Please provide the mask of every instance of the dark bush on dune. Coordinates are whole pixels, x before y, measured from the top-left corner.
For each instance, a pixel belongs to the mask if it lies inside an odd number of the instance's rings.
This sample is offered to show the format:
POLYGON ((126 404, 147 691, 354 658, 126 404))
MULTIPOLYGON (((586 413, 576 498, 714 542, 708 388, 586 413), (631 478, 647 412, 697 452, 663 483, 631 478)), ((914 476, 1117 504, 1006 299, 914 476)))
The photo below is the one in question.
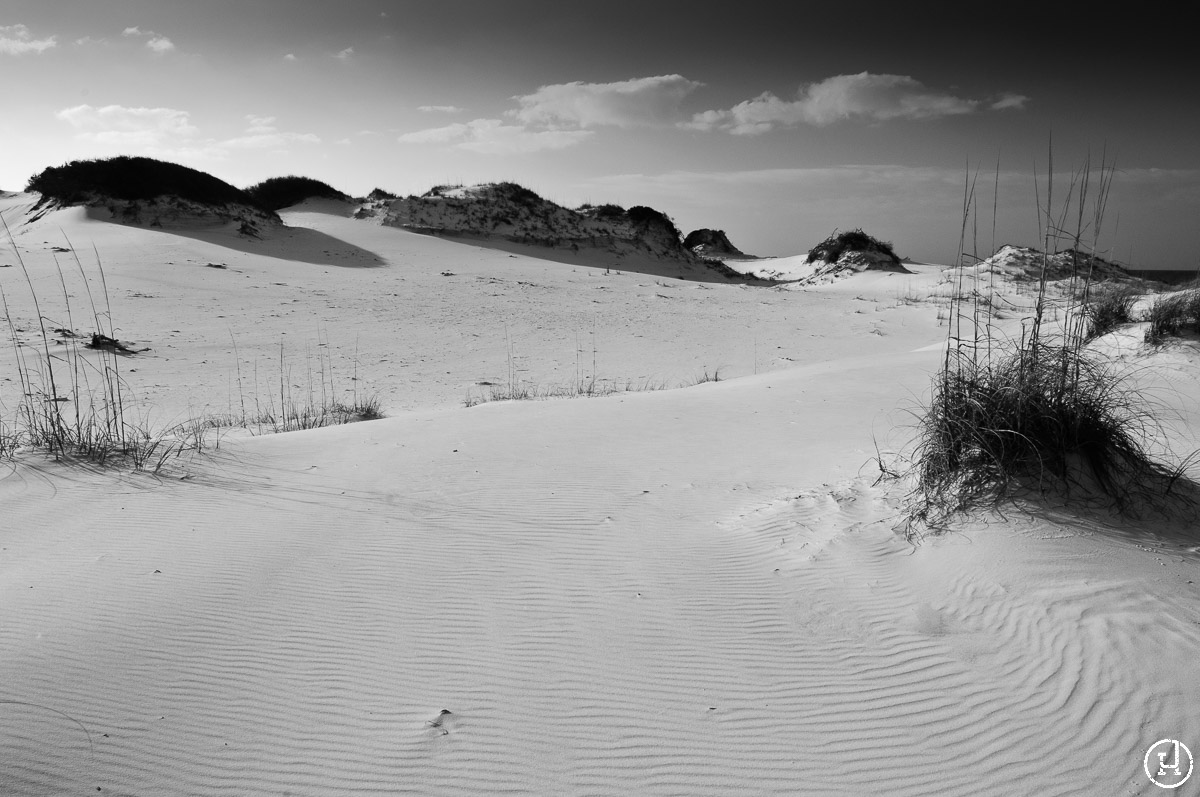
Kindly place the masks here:
POLYGON ((881 241, 867 234, 861 228, 849 231, 841 232, 836 231, 823 242, 808 251, 809 262, 820 260, 830 263, 837 262, 845 252, 866 252, 883 254, 896 264, 900 264, 900 258, 896 255, 890 242, 881 241))
POLYGON ((367 197, 367 199, 374 201, 389 201, 398 199, 397 195, 377 187, 378 188, 373 189, 367 197))
POLYGON ((270 178, 246 189, 246 193, 253 197, 259 206, 274 211, 289 207, 311 198, 323 198, 349 201, 348 196, 327 184, 316 179, 292 175, 288 176, 270 178))
POLYGON ((173 196, 207 205, 239 204, 257 207, 256 201, 245 192, 206 173, 180 165, 144 157, 119 156, 108 159, 77 160, 58 167, 49 167, 30 179, 26 190, 41 193, 44 200, 56 200, 64 204, 79 204, 101 197, 131 201, 150 200, 160 196, 173 196))
POLYGON ((638 228, 648 228, 656 226, 663 228, 673 233, 674 237, 681 240, 682 234, 671 219, 665 214, 652 208, 644 206, 633 206, 627 212, 628 217, 638 228))
POLYGON ((544 202, 543 198, 533 191, 518 184, 510 182, 499 182, 490 187, 496 197, 509 200, 515 204, 530 207, 544 202))
POLYGON ((626 213, 625 209, 619 205, 608 203, 597 206, 590 203, 585 203, 576 210, 599 220, 615 221, 624 217, 626 213))

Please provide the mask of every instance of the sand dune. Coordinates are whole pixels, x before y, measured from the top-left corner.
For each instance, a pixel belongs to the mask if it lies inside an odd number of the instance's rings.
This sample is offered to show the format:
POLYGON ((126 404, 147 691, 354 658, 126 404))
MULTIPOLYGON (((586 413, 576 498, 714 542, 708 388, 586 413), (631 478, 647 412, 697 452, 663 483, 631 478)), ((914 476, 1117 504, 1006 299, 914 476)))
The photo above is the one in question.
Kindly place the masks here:
MULTIPOLYGON (((379 257, 379 268, 341 270, 190 237, 101 223, 67 211, 16 232, 40 292, 54 297, 53 226, 62 224, 80 251, 101 251, 120 328, 155 348, 129 376, 144 403, 165 415, 229 405, 234 339, 245 371, 276 356, 336 340, 334 366, 346 374, 355 344, 362 386, 384 393, 393 417, 373 423, 224 441, 219 451, 177 464, 160 478, 24 459, 0 478, 5 521, 0 531, 0 792, 7 794, 566 794, 1150 794, 1141 755, 1158 738, 1200 739, 1200 591, 1194 530, 1043 511, 984 517, 914 548, 897 532, 903 495, 894 483, 876 484, 875 453, 905 446, 909 408, 940 361, 937 302, 912 299, 936 293, 937 271, 862 274, 801 292, 663 281, 519 257, 301 209, 283 214, 287 222, 379 257), (460 404, 465 391, 506 371, 505 328, 529 379, 551 382, 590 368, 592 329, 602 376, 683 380, 703 368, 726 367, 728 381, 585 400, 460 404)), ((1172 370, 1183 439, 1195 429, 1196 370, 1172 370)), ((9 301, 24 287, 17 268, 0 272, 9 301)))

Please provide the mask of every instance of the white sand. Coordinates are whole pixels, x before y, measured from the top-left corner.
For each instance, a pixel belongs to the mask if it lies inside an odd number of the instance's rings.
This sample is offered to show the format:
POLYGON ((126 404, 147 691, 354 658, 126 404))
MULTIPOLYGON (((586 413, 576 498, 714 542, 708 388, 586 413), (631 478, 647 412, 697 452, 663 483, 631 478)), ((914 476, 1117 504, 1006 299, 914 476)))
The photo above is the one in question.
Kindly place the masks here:
MULTIPOLYGON (((701 284, 557 263, 420 236, 311 210, 283 214, 298 230, 233 249, 234 236, 122 228, 67 210, 15 231, 48 314, 63 303, 50 251, 60 225, 83 253, 94 241, 103 259, 120 336, 154 349, 124 362, 145 410, 165 419, 239 403, 233 341, 242 364, 242 394, 256 365, 260 392, 277 389, 280 338, 299 392, 325 353, 346 393, 357 346, 359 390, 381 394, 391 419, 294 434, 224 440, 219 452, 181 464, 163 478, 24 460, 0 480, 0 794, 549 794, 1152 794, 1141 761, 1151 742, 1174 737, 1200 750, 1200 541, 1192 530, 1049 513, 985 518, 914 549, 895 533, 900 501, 869 460, 908 441, 911 407, 940 361, 937 303, 912 300, 936 292, 937 273, 862 274, 802 292, 701 284), (723 383, 603 398, 460 406, 477 381, 502 381, 508 370, 505 328, 524 378, 548 385, 592 370, 593 330, 599 377, 680 382, 722 366, 723 383)), ((1200 429, 1195 345, 1170 350, 1172 367, 1146 376, 1173 386, 1182 441, 1200 429)), ((0 274, 19 326, 33 336, 24 277, 16 266, 0 274)), ((67 271, 77 328, 88 315, 81 281, 67 271)), ((6 217, 27 196, 0 199, 6 217)))

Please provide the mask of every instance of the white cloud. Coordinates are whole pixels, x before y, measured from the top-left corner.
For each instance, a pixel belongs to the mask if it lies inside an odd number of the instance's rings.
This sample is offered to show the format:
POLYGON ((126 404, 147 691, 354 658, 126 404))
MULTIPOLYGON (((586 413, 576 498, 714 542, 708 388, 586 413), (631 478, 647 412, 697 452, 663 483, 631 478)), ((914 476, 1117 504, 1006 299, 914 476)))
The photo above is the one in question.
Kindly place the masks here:
POLYGON ((277 129, 274 125, 277 117, 267 116, 260 116, 249 114, 244 117, 248 124, 247 132, 253 134, 275 133, 277 129))
POLYGON ((525 124, 553 127, 567 126, 588 127, 607 125, 622 127, 649 126, 675 123, 681 119, 680 105, 683 99, 702 84, 674 74, 600 84, 578 82, 542 86, 533 94, 515 97, 521 107, 511 114, 525 124))
MULTIPOLYGON (((978 100, 961 98, 940 90, 928 88, 911 76, 863 73, 852 75, 840 75, 800 87, 796 100, 783 100, 769 91, 726 110, 712 110, 697 114, 683 126, 703 130, 721 129, 736 134, 759 134, 778 127, 805 124, 824 126, 848 119, 865 119, 871 121, 886 121, 896 119, 923 119, 972 113, 981 105, 978 100)), ((1019 103, 1004 107, 1020 107, 1019 103)), ((1013 103, 1017 95, 1010 95, 1013 103)))
POLYGON ((46 50, 57 46, 57 36, 51 36, 36 40, 25 24, 16 24, 8 26, 0 26, 0 54, 17 56, 29 53, 40 54, 46 50))
POLYGON ((146 42, 146 47, 159 54, 165 53, 175 49, 175 46, 171 40, 164 36, 157 36, 146 42))
POLYGON ((1029 97, 1013 93, 1006 93, 1002 95, 989 106, 991 110, 1023 109, 1025 105, 1029 100, 1029 97))
POLYGON ((293 62, 298 60, 295 55, 291 53, 288 53, 283 56, 283 60, 293 62))
POLYGON ((218 143, 223 147, 237 149, 278 149, 283 148, 290 144, 318 144, 322 141, 317 135, 308 133, 280 132, 272 132, 247 135, 224 140, 218 143))
POLYGON ((220 141, 220 146, 235 149, 281 149, 290 144, 318 144, 322 141, 316 134, 281 131, 275 126, 276 117, 250 114, 244 117, 248 125, 245 135, 220 141))
POLYGON ((581 130, 531 130, 519 125, 506 125, 501 119, 477 119, 467 123, 460 123, 401 135, 397 140, 402 143, 417 144, 448 144, 460 149, 487 154, 518 154, 538 151, 563 149, 578 144, 592 135, 591 131, 581 130))
POLYGON ((353 56, 355 52, 353 47, 347 47, 336 54, 334 57, 343 61, 347 61, 353 56))
POLYGON ((316 134, 281 131, 274 125, 275 117, 252 115, 245 116, 248 126, 244 135, 223 139, 197 138, 199 131, 191 122, 188 111, 166 108, 128 107, 113 105, 97 108, 87 104, 58 111, 54 116, 78 129, 77 137, 84 140, 143 151, 150 154, 190 157, 222 158, 229 155, 231 150, 247 150, 258 149, 281 150, 295 144, 318 144, 322 141, 316 134))
MULTIPOLYGON (((675 125, 686 119, 679 107, 685 97, 702 84, 677 75, 664 75, 603 84, 578 82, 542 86, 532 94, 514 97, 520 106, 504 114, 515 123, 497 119, 481 119, 403 134, 397 139, 403 144, 440 144, 487 154, 507 154, 562 149, 577 145, 594 135, 590 128, 603 126, 630 127, 675 125)), ((457 113, 463 110, 459 106, 419 106, 420 111, 428 113, 457 113)))
POLYGON ((145 46, 156 54, 161 55, 166 53, 175 49, 175 45, 170 39, 151 30, 144 30, 137 26, 126 27, 122 32, 122 36, 137 37, 146 37, 145 46))
POLYGON ((157 146, 168 140, 192 137, 198 130, 191 124, 188 112, 169 108, 126 107, 117 105, 111 105, 97 108, 86 104, 61 110, 55 114, 57 118, 70 124, 78 130, 81 139, 106 143, 133 146, 157 146))

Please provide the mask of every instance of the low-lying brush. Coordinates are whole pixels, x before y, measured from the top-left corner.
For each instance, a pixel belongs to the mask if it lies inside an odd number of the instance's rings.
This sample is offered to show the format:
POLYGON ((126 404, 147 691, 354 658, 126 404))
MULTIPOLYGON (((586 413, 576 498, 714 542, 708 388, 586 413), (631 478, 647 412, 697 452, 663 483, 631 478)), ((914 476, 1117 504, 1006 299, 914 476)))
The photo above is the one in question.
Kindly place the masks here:
POLYGON ((1108 284, 1094 290, 1091 297, 1083 307, 1087 325, 1084 334, 1085 340, 1091 340, 1102 336, 1122 325, 1133 322, 1133 308, 1140 295, 1139 291, 1130 284, 1108 284))
POLYGON ((59 167, 49 167, 30 178, 26 190, 41 193, 44 201, 56 200, 64 204, 76 204, 100 196, 126 200, 150 200, 160 196, 174 196, 208 205, 240 204, 255 206, 255 201, 243 191, 208 174, 180 165, 145 157, 119 156, 105 159, 76 160, 59 167))
POLYGON ((1178 337, 1184 332, 1200 333, 1200 288, 1191 288, 1160 296, 1151 307, 1149 313, 1149 326, 1145 334, 1146 343, 1160 344, 1168 337, 1178 337))
POLYGON ((312 178, 291 175, 280 177, 273 177, 245 189, 246 193, 261 207, 273 211, 290 207, 310 198, 323 198, 346 201, 350 200, 349 196, 321 181, 312 178))
POLYGON ((895 254, 892 243, 879 240, 867 234, 861 229, 846 231, 836 231, 825 240, 808 251, 808 262, 823 261, 829 263, 836 263, 845 252, 852 251, 881 253, 898 265, 901 259, 895 254))

